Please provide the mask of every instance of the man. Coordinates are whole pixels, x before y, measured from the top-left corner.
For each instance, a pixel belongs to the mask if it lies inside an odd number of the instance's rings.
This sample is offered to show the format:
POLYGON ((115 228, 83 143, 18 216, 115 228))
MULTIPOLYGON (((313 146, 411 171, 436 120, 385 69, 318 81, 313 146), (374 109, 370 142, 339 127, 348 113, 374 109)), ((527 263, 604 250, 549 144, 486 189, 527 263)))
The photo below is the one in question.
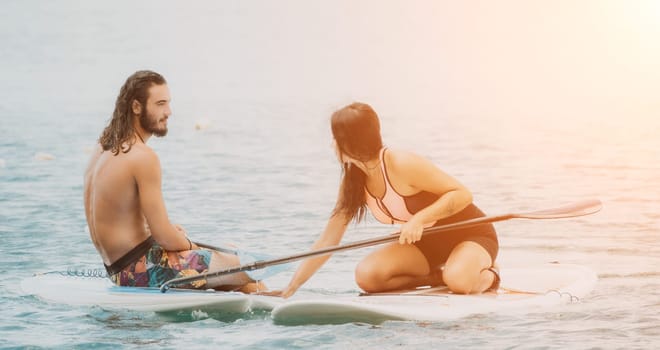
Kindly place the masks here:
MULTIPOLYGON (((171 114, 169 89, 164 78, 157 73, 150 71, 138 71, 129 77, 119 92, 111 121, 99 138, 99 144, 90 161, 85 173, 84 186, 85 211, 92 241, 102 258, 110 279, 117 285, 158 287, 167 280, 240 265, 237 256, 198 248, 187 236, 187 232, 179 225, 170 223, 164 203, 161 188, 161 170, 158 156, 146 143, 152 135, 159 137, 167 135, 167 120, 171 114)), ((199 281, 185 287, 192 288, 240 289, 245 292, 253 292, 261 288, 243 272, 199 281)))

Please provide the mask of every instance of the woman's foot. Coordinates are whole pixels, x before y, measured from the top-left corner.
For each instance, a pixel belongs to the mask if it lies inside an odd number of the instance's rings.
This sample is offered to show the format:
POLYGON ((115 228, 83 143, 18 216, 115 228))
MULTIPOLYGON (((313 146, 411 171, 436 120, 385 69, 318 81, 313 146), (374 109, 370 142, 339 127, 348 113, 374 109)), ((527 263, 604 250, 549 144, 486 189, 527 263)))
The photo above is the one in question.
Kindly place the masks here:
POLYGON ((492 292, 497 292, 500 286, 501 280, 499 272, 499 267, 498 265, 494 263, 493 266, 483 270, 485 270, 490 271, 494 276, 493 282, 492 282, 491 286, 484 291, 485 292, 494 291, 492 292))

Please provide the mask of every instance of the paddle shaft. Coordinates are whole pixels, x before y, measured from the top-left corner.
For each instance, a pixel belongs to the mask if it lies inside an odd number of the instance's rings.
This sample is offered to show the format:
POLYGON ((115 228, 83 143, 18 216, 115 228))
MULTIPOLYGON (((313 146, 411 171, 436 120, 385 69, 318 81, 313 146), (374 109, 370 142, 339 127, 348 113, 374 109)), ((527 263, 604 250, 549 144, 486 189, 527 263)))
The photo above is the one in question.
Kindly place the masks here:
MULTIPOLYGON (((398 240, 400 232, 393 234, 346 244, 317 249, 276 259, 258 261, 243 265, 218 271, 205 273, 193 276, 178 278, 167 281, 160 288, 162 292, 167 291, 171 286, 189 283, 203 279, 259 269, 275 265, 283 264, 311 257, 325 255, 337 252, 367 247, 381 244, 398 240)), ((423 236, 456 229, 460 229, 517 218, 526 219, 549 219, 573 217, 591 214, 599 211, 602 206, 600 200, 590 200, 555 208, 524 213, 513 213, 494 216, 485 216, 449 224, 427 228, 423 232, 423 236)))
POLYGON ((217 246, 215 246, 199 242, 193 242, 199 247, 217 251, 220 252, 229 254, 234 255, 238 255, 240 251, 217 246))

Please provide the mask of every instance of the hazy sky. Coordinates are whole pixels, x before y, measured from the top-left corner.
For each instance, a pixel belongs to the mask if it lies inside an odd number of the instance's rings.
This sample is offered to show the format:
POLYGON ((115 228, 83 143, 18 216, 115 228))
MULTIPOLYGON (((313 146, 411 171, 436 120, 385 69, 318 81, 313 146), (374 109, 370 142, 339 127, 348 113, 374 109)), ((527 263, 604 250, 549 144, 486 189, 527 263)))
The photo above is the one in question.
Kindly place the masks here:
POLYGON ((298 99, 333 105, 358 99, 372 102, 382 110, 397 114, 410 106, 442 113, 488 117, 563 117, 657 118, 660 110, 657 94, 660 77, 660 0, 592 0, 404 1, 354 0, 332 1, 283 0, 279 1, 120 1, 104 7, 84 1, 38 2, 9 1, 0 10, 0 37, 6 48, 0 56, 0 72, 9 91, 26 90, 38 95, 43 89, 45 100, 71 105, 104 96, 112 97, 127 75, 141 67, 163 72, 171 82, 181 105, 208 106, 222 98, 253 96, 255 100, 290 104, 298 99), (57 91, 62 81, 77 92, 72 100, 57 91), (77 75, 64 75, 70 66, 75 64, 77 75))
MULTIPOLYGON (((243 68, 223 73, 223 77, 234 89, 250 89, 265 95, 312 96, 322 98, 377 98, 386 104, 406 92, 414 91, 415 97, 410 103, 440 107, 449 112, 498 116, 523 113, 572 117, 588 114, 612 115, 657 116, 660 109, 657 94, 660 77, 660 1, 573 1, 520 1, 420 1, 266 2, 261 6, 234 4, 217 9, 218 18, 175 33, 177 47, 189 47, 199 52, 197 68, 219 64, 243 68)), ((180 10, 191 15, 201 9, 187 3, 180 10)), ((196 83, 208 78, 199 76, 196 83)))

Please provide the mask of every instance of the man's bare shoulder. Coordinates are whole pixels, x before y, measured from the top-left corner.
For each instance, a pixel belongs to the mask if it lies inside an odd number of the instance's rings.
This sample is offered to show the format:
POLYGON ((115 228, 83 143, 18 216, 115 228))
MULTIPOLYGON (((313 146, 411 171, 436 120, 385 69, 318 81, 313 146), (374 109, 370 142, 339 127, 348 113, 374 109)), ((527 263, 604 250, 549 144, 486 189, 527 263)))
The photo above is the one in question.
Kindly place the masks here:
POLYGON ((102 154, 104 152, 102 147, 101 145, 97 143, 92 150, 90 154, 90 163, 91 163, 98 159, 102 154))
POLYGON ((103 152, 103 150, 100 144, 96 144, 96 145, 91 152, 90 159, 89 159, 87 167, 84 174, 89 174, 90 170, 94 168, 98 160, 101 156, 103 152))
POLYGON ((150 147, 144 144, 137 143, 132 146, 130 151, 124 154, 125 160, 132 169, 134 169, 136 175, 139 174, 146 174, 160 171, 160 162, 157 153, 150 147))
POLYGON ((133 160, 138 161, 157 161, 158 157, 155 151, 150 147, 145 144, 141 143, 137 143, 131 146, 130 151, 126 152, 125 155, 133 160))

